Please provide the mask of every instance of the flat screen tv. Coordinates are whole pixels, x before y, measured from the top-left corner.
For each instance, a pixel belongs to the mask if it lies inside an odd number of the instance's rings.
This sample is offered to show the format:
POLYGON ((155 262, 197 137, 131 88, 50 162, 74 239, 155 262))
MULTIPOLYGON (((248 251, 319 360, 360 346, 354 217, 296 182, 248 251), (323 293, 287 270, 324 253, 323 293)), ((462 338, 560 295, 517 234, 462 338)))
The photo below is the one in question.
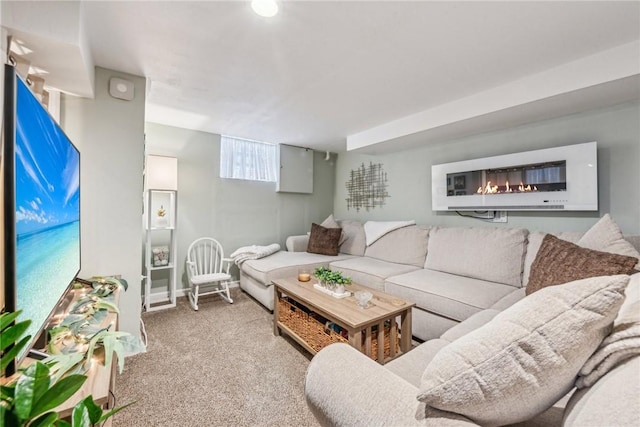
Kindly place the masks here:
POLYGON ((27 332, 32 339, 18 357, 18 364, 45 328, 51 316, 80 270, 80 155, 77 149, 11 66, 5 66, 5 83, 3 129, 2 175, 4 195, 4 311, 23 310, 19 319, 32 319, 32 324, 27 332))

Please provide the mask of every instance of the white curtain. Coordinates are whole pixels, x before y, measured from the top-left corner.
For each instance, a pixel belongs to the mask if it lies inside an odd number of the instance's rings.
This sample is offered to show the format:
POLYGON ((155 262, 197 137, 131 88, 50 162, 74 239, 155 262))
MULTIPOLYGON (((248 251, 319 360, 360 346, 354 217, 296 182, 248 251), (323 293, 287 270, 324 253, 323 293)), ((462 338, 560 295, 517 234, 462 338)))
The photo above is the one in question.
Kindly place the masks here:
POLYGON ((220 177, 227 178, 251 180, 277 182, 277 177, 278 164, 277 157, 277 146, 272 144, 236 138, 227 136, 221 136, 220 177))

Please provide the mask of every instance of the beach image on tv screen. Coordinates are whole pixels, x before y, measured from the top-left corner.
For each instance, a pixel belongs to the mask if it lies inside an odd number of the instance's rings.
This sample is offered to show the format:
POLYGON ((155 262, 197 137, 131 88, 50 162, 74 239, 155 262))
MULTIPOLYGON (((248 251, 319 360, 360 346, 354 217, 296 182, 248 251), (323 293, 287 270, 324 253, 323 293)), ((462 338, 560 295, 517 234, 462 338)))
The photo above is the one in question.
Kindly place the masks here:
POLYGON ((39 103, 22 81, 18 78, 17 92, 15 166, 16 184, 16 233, 17 237, 16 268, 17 287, 16 292, 16 308, 23 310, 20 319, 31 319, 32 323, 28 333, 34 337, 80 269, 80 206, 79 183, 80 175, 79 152, 39 103))

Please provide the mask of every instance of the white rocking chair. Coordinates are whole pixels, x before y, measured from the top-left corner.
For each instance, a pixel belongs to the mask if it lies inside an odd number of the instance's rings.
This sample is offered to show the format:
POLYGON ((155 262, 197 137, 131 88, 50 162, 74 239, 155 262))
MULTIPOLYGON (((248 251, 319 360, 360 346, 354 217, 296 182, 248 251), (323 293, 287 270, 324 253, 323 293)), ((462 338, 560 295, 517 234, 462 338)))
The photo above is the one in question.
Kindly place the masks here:
POLYGON ((200 296, 215 294, 220 294, 228 303, 233 303, 230 294, 228 283, 231 278, 229 274, 229 269, 233 260, 224 257, 223 249, 218 241, 212 238, 204 237, 196 240, 189 246, 187 254, 187 269, 188 279, 190 287, 188 295, 191 306, 194 310, 198 311, 198 300, 200 296), (200 294, 200 286, 215 286, 216 290, 209 290, 200 294))

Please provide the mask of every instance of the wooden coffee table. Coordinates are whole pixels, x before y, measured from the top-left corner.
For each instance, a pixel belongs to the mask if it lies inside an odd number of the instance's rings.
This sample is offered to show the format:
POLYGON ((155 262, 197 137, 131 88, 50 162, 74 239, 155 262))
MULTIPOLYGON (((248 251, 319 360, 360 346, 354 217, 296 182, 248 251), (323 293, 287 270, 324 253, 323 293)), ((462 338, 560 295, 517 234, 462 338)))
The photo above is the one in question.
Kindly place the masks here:
POLYGON ((283 331, 313 355, 318 351, 317 346, 311 346, 305 338, 281 321, 280 306, 279 301, 285 296, 294 301, 298 307, 302 306, 325 319, 338 325, 348 332, 348 343, 361 352, 382 364, 411 349, 411 309, 415 304, 385 293, 355 283, 346 287, 353 294, 349 297, 343 298, 337 298, 317 290, 313 285, 318 282, 313 279, 309 282, 300 282, 295 278, 273 280, 274 290, 274 335, 279 336, 283 331), (368 308, 359 308, 353 293, 357 290, 370 291, 373 295, 368 308), (387 358, 384 353, 385 335, 395 344, 398 337, 398 330, 396 320, 400 316, 400 352, 396 352, 396 345, 390 344, 387 358), (377 340, 377 355, 372 355, 372 338, 375 333, 377 340), (385 321, 387 321, 387 334, 385 334, 385 321), (377 326, 377 331, 372 331, 373 326, 377 326))

